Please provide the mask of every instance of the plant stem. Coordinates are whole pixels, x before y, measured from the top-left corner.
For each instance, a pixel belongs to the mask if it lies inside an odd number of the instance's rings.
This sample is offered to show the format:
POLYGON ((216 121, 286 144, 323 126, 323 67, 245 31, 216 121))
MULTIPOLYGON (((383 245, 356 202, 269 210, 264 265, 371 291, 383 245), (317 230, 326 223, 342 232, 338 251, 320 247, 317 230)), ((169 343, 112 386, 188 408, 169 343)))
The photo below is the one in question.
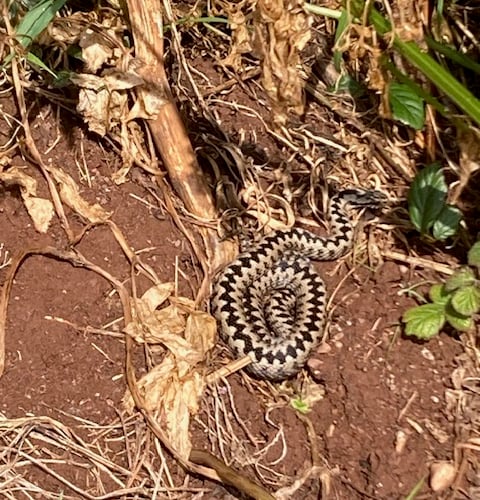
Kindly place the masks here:
POLYGON ((313 14, 330 18, 335 19, 339 19, 341 15, 341 11, 315 5, 309 3, 305 3, 305 9, 309 12, 313 14))

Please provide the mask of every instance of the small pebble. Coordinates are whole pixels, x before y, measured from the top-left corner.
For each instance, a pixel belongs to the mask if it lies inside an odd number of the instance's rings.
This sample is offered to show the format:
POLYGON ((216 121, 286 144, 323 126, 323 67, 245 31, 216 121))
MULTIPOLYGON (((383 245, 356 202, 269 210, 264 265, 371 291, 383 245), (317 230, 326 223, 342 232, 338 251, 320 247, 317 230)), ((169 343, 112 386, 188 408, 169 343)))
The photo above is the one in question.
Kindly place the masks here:
POLYGON ((404 450, 407 442, 408 437, 404 430, 400 430, 396 432, 395 441, 395 450, 397 454, 401 454, 404 450))
POLYGON ((456 475, 456 469, 454 465, 450 462, 444 461, 433 463, 430 468, 430 486, 434 492, 438 492, 443 491, 448 488, 452 485, 455 479, 456 475))

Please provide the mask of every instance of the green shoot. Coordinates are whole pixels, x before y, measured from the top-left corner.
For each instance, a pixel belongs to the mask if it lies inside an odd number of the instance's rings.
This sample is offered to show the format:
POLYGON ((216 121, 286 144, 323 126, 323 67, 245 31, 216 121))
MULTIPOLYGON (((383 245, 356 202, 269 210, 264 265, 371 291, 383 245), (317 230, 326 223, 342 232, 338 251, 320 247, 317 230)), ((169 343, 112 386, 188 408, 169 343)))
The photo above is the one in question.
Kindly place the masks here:
POLYGON ((404 499, 405 500, 414 500, 420 492, 425 483, 426 477, 427 476, 425 476, 420 479, 409 493, 404 499))
POLYGON ((308 403, 303 400, 299 397, 299 398, 292 399, 290 403, 293 408, 300 413, 305 415, 311 411, 311 409, 308 404, 308 403))

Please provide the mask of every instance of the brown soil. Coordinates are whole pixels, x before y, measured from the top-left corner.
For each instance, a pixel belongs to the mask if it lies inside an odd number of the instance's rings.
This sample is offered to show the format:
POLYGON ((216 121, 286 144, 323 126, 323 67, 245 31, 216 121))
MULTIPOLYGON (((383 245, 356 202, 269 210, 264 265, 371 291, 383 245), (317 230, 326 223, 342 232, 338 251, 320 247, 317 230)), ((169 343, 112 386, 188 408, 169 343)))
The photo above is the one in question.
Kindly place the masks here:
MULTIPOLYGON (((334 302, 327 345, 310 363, 319 386, 325 389, 325 397, 312 405, 305 419, 288 404, 292 394, 237 373, 230 378, 224 392, 216 395, 235 404, 236 414, 233 432, 238 440, 238 448, 227 452, 231 465, 258 479, 259 472, 268 488, 286 486, 301 475, 313 458, 329 473, 333 499, 392 499, 405 497, 420 479, 426 477, 432 460, 451 460, 454 454, 453 421, 445 407, 445 390, 451 386, 450 377, 462 348, 454 337, 444 334, 425 345, 402 336, 399 321, 404 310, 415 303, 400 291, 425 278, 389 261, 373 270, 359 263, 341 285, 334 302), (270 442, 262 459, 266 467, 254 470, 251 459, 270 442), (308 432, 308 421, 315 432, 308 432)), ((85 327, 119 329, 122 323, 113 323, 121 314, 118 299, 109 284, 91 272, 42 256, 31 256, 24 263, 16 276, 9 305, 6 345, 7 355, 6 372, 0 381, 1 413, 6 417, 51 416, 65 423, 86 441, 90 437, 82 419, 104 425, 117 420, 125 387, 123 342, 118 338, 89 331, 85 327)), ((183 295, 194 296, 199 280, 188 243, 169 218, 164 215, 142 176, 118 187, 111 180, 111 174, 117 169, 119 160, 96 140, 74 125, 68 116, 62 117, 64 131, 58 133, 55 113, 45 104, 32 124, 38 147, 46 160, 61 167, 76 179, 86 200, 99 202, 108 211, 135 250, 145 249, 142 257, 166 282, 174 279, 176 259, 180 265, 179 290, 183 295), (76 160, 82 146, 91 177, 91 188, 79 175, 76 160)), ((28 248, 49 245, 62 249, 67 243, 57 220, 45 236, 34 231, 17 189, 0 188, 0 241, 11 256, 28 248)), ((130 267, 108 229, 100 227, 92 229, 79 246, 80 252, 121 280, 130 280, 130 267)), ((199 417, 192 431, 195 444, 209 448, 208 419, 215 395, 206 394, 199 417)), ((338 266, 334 263, 319 265, 331 292, 347 273, 349 259, 338 266)), ((254 126, 235 114, 224 113, 221 118, 227 130, 252 130, 254 126)), ((294 495, 297 499, 321 498, 320 481, 312 478, 294 495)), ((43 488, 58 491, 64 489, 51 477, 37 470, 24 472, 43 488)), ((28 172, 38 178, 40 195, 48 196, 45 183, 28 162, 17 155, 12 164, 28 166, 28 172)), ((197 482, 193 484, 203 486, 203 498, 219 498, 225 493, 214 484, 197 482)), ((71 474, 70 480, 93 494, 103 494, 88 482, 87 475, 71 474)), ((271 139, 259 137, 272 156, 282 157, 271 139)), ((3 97, 1 105, 15 115, 11 95, 3 97)), ((82 227, 81 221, 66 212, 76 232, 82 227)), ((114 446, 111 452, 123 466, 127 461, 114 446)), ((425 480, 422 498, 434 498, 425 480)), ((6 278, 7 266, 0 271, 0 283, 6 278)), ((253 105, 252 99, 245 95, 242 102, 253 105)), ((210 451, 220 454, 215 442, 210 451)), ((116 484, 103 482, 113 490, 116 484)))

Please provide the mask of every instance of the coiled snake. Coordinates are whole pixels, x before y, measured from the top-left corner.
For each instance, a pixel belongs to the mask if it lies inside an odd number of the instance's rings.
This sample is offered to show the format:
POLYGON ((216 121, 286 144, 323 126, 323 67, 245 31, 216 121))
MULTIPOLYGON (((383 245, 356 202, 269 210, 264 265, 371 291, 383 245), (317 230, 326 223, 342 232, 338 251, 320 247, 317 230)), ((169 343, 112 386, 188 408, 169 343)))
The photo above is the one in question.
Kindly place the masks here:
POLYGON ((311 267, 310 260, 334 260, 345 254, 352 247, 354 231, 347 211, 351 208, 376 207, 384 202, 385 196, 377 191, 350 189, 339 192, 331 198, 327 217, 330 223, 331 234, 323 238, 306 230, 295 228, 283 231, 276 231, 266 236, 250 251, 241 254, 223 270, 215 285, 211 303, 214 314, 220 326, 220 335, 237 357, 249 356, 253 362, 246 369, 256 377, 277 381, 292 377, 302 368, 312 351, 321 340, 326 316, 326 289, 323 280, 311 267))

